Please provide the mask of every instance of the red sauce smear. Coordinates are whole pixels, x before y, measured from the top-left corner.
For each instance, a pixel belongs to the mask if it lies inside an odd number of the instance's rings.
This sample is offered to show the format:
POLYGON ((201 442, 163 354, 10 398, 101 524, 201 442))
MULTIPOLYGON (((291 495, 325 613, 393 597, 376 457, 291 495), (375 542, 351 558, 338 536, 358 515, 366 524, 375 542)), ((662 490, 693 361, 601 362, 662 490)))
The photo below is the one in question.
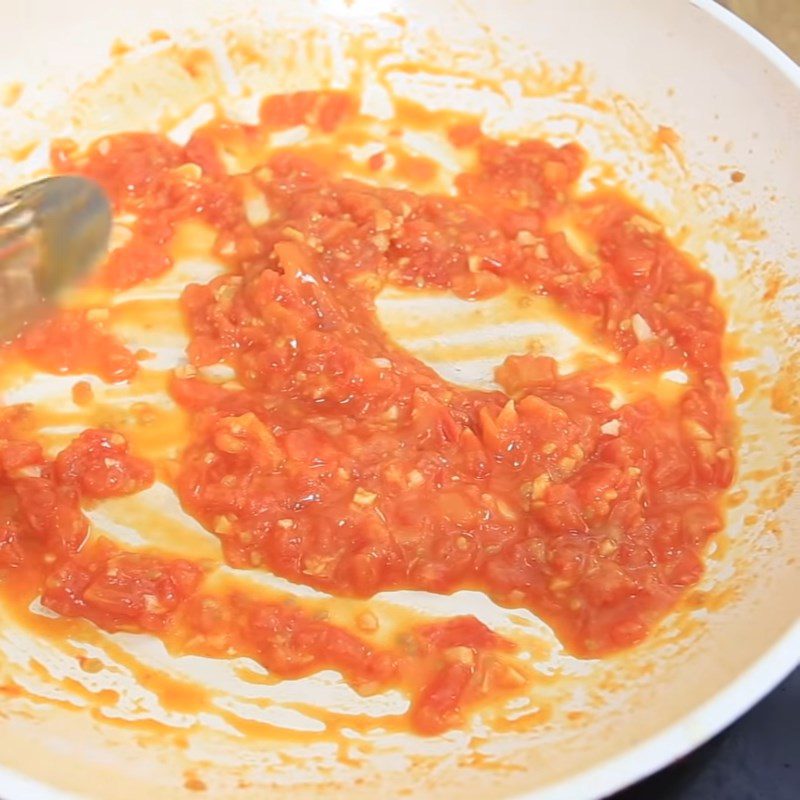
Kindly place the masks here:
POLYGON ((52 316, 25 329, 14 344, 32 365, 45 372, 60 373, 87 373, 96 375, 109 382, 128 380, 135 375, 138 365, 134 354, 103 328, 102 323, 91 319, 91 312, 80 310, 61 310, 52 316))
MULTIPOLYGON (((220 538, 227 562, 240 569, 263 569, 336 595, 361 597, 396 588, 443 593, 477 588, 504 606, 530 609, 549 623, 572 654, 594 658, 640 643, 702 573, 704 548, 723 525, 721 498, 734 473, 732 408, 721 357, 725 323, 710 276, 671 244, 654 218, 620 192, 577 193, 587 154, 577 145, 492 141, 473 123, 459 123, 450 130, 451 143, 476 155, 448 196, 377 187, 338 175, 330 166, 292 149, 275 150, 246 178, 264 196, 271 218, 259 226, 248 223, 240 176, 226 175, 216 149, 220 141, 256 141, 276 129, 303 123, 330 136, 358 114, 354 98, 334 91, 267 98, 258 127, 216 123, 199 131, 183 149, 150 133, 107 137, 83 154, 64 144, 54 153, 57 167, 93 176, 109 190, 118 211, 136 214, 132 239, 113 254, 101 277, 109 287, 124 288, 170 268, 168 245, 179 221, 200 218, 218 230, 215 250, 229 270, 206 285, 187 285, 181 303, 190 335, 189 362, 172 380, 173 397, 191 416, 192 440, 179 461, 174 485, 185 510, 220 538), (480 391, 448 383, 393 341, 377 320, 375 298, 385 286, 446 290, 465 298, 485 298, 510 288, 551 297, 620 360, 613 372, 631 381, 681 368, 689 380, 675 401, 651 394, 620 404, 603 384, 610 368, 593 367, 564 374, 549 356, 510 356, 495 372, 500 391, 480 391), (195 368, 222 363, 235 370, 236 380, 217 385, 195 368), (590 248, 577 251, 558 223, 566 217, 590 248)), ((11 425, 1 445, 0 564, 37 574, 44 604, 62 614, 84 617, 107 629, 156 632, 180 651, 227 657, 233 652, 252 656, 280 676, 295 677, 332 667, 365 693, 399 685, 412 696, 411 724, 422 734, 460 725, 473 703, 518 688, 525 678, 511 658, 512 645, 470 617, 438 622, 409 631, 404 647, 381 648, 300 608, 209 588, 208 566, 121 550, 107 541, 85 541, 82 500, 135 492, 152 481, 152 471, 112 431, 86 431, 51 463, 11 425)), ((38 368, 96 372, 110 381, 125 374, 106 365, 121 345, 99 337, 69 355, 45 348, 75 323, 67 317, 29 330, 21 345, 38 368)))

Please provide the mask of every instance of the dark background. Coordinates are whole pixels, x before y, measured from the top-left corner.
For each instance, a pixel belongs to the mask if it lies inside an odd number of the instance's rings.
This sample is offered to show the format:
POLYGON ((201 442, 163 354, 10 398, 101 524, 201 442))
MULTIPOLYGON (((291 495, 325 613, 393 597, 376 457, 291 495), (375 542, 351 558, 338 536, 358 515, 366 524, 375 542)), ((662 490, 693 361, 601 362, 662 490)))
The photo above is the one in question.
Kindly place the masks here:
POLYGON ((650 779, 614 796, 611 800, 800 800, 800 668, 777 689, 734 725, 698 750, 650 779))

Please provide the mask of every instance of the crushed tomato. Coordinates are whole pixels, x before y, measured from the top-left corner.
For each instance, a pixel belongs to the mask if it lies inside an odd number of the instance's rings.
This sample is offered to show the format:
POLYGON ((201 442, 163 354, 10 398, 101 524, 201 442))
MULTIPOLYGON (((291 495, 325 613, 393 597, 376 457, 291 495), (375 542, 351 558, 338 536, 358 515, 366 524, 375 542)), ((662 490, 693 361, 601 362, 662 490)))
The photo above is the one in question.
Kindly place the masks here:
MULTIPOLYGON (((109 136, 82 154, 63 142, 53 154, 57 168, 91 175, 109 190, 118 213, 135 215, 131 240, 112 253, 101 280, 119 290, 160 274, 172 264, 169 245, 179 222, 196 218, 217 230, 216 253, 228 270, 207 284, 188 284, 180 302, 190 336, 189 367, 175 372, 170 391, 192 420, 192 439, 176 466, 175 487, 185 510, 220 538, 229 565, 263 569, 336 595, 364 597, 395 588, 443 593, 478 588, 503 606, 528 608, 548 622, 572 654, 598 657, 639 643, 703 572, 703 550, 723 525, 721 497, 734 476, 733 421, 722 353, 725 322, 710 276, 676 248, 651 216, 620 192, 577 193, 587 154, 576 143, 558 147, 536 140, 513 143, 489 140, 472 121, 449 130, 452 146, 474 153, 474 166, 456 178, 452 195, 383 188, 348 178, 299 150, 277 149, 246 176, 270 209, 267 221, 249 222, 240 177, 225 174, 216 140, 252 140, 301 123, 329 136, 357 117, 357 103, 348 93, 302 93, 267 98, 259 126, 210 125, 182 148, 152 133, 109 136), (375 298, 387 286, 452 292, 461 298, 483 299, 510 289, 551 297, 619 360, 614 372, 632 380, 682 369, 688 382, 675 401, 650 393, 621 403, 603 383, 609 371, 595 366, 565 374, 551 357, 529 354, 509 356, 496 370, 497 391, 470 389, 447 382, 393 341, 377 320, 375 298), (218 384, 197 370, 218 363, 234 369, 237 380, 218 384), (588 247, 579 248, 558 222, 566 218, 588 247)), ((412 696, 411 722, 417 731, 432 734, 462 723, 470 705, 525 683, 511 644, 471 617, 442 621, 410 630, 404 646, 385 647, 297 607, 208 588, 208 565, 131 551, 89 536, 83 503, 142 490, 153 482, 153 466, 131 454, 122 435, 109 430, 86 430, 51 462, 6 419, 0 446, 0 569, 34 569, 45 606, 64 615, 83 617, 107 629, 157 632, 179 649, 212 656, 249 655, 279 675, 293 678, 331 667, 364 693, 400 685, 412 696)), ((124 345, 89 321, 84 312, 66 312, 25 332, 13 347, 43 371, 93 372, 109 381, 129 379, 137 366, 124 345)))

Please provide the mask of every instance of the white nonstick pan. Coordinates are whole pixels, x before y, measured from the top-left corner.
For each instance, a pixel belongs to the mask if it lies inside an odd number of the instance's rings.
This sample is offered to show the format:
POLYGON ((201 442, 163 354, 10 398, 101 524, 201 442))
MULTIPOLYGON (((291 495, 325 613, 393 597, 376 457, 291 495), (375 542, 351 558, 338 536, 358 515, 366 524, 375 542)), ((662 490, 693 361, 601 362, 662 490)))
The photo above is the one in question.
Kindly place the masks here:
MULTIPOLYGON (((709 554, 704 581, 644 645, 605 661, 583 661, 566 656, 545 625, 532 618, 521 621, 474 592, 436 598, 403 592, 380 599, 446 614, 474 612, 483 620, 539 636, 543 685, 532 694, 526 714, 546 708, 538 725, 493 731, 480 725, 432 739, 343 729, 338 739, 295 735, 299 724, 285 708, 301 699, 308 707, 379 716, 395 710, 397 698, 362 698, 346 690, 333 673, 281 684, 241 682, 232 666, 190 657, 170 658, 154 639, 118 634, 111 638, 119 669, 81 671, 73 648, 58 647, 5 619, 0 628, 0 790, 3 800, 85 798, 283 798, 372 797, 598 799, 676 760, 728 725, 778 683, 800 660, 800 471, 800 327, 800 69, 766 40, 710 0, 258 0, 141 0, 131 4, 94 0, 1 0, 0 5, 0 185, 46 171, 49 142, 62 135, 87 142, 105 133, 134 129, 185 131, 202 122, 212 99, 245 120, 265 93, 328 85, 347 86, 355 75, 388 74, 395 93, 430 105, 482 113, 496 132, 581 141, 597 162, 613 168, 620 183, 660 214, 672 234, 716 276, 734 337, 748 346, 732 354, 729 369, 741 422, 740 464, 725 534, 709 554), (148 670, 208 692, 209 704, 200 715, 164 707, 142 678, 148 670), (269 710, 271 728, 287 735, 257 736, 256 701, 269 710), (248 722, 237 727, 226 723, 219 710, 248 722)), ((55 402, 67 385, 55 378, 4 390, 3 402, 55 402)), ((453 310, 419 309, 411 300, 385 299, 386 324, 453 310)), ((433 363, 445 375, 480 382, 488 366, 465 355, 463 362, 433 363)), ((184 264, 157 288, 173 294, 204 265, 184 264)), ((477 321, 473 339, 502 342, 508 331, 477 321)), ((156 490, 146 500, 165 513, 180 514, 171 498, 156 490)), ((426 343, 399 322, 397 336, 413 350, 426 343)), ((175 342, 148 342, 167 359, 175 342)))

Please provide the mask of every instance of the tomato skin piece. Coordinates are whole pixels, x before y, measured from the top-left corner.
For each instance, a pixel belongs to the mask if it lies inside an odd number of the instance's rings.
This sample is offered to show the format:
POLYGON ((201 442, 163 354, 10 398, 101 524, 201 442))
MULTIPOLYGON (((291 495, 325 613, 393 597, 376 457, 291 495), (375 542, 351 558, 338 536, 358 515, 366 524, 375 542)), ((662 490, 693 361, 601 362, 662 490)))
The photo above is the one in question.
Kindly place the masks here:
POLYGON ((449 619, 444 622, 422 627, 418 631, 416 636, 430 648, 444 649, 454 647, 469 647, 475 649, 513 650, 516 645, 496 633, 472 616, 460 616, 449 619))
POLYGON ((508 356, 495 371, 495 378, 510 396, 524 395, 541 386, 552 386, 556 384, 558 376, 557 364, 554 359, 546 356, 533 356, 528 354, 520 356, 508 356))
POLYGON ((462 724, 464 712, 475 702, 492 697, 496 699, 512 688, 518 689, 527 680, 517 670, 504 663, 497 655, 512 652, 516 647, 514 643, 495 633, 472 616, 460 616, 446 621, 421 627, 415 633, 423 657, 429 664, 429 676, 413 699, 411 711, 411 721, 416 732, 425 735, 436 735, 462 724))
POLYGON ((454 663, 445 666, 425 688, 412 707, 411 717, 412 723, 417 731, 425 735, 436 735, 459 725, 462 721, 460 711, 471 680, 474 674, 474 668, 467 664, 454 663))

